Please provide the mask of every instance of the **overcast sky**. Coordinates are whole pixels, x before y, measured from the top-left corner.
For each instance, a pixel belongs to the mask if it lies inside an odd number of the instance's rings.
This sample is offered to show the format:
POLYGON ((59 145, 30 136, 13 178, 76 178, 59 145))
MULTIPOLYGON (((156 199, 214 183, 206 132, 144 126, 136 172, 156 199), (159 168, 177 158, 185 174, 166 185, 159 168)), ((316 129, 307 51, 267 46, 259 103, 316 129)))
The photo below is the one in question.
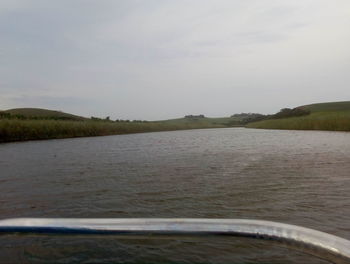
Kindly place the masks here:
POLYGON ((39 0, 0 0, 0 109, 23 107, 36 107, 54 109, 86 116, 96 116, 127 119, 146 119, 150 120, 174 118, 190 114, 204 114, 208 116, 227 116, 235 113, 248 112, 273 113, 284 107, 290 107, 317 102, 350 100, 350 0, 59 0, 55 1, 39 0))

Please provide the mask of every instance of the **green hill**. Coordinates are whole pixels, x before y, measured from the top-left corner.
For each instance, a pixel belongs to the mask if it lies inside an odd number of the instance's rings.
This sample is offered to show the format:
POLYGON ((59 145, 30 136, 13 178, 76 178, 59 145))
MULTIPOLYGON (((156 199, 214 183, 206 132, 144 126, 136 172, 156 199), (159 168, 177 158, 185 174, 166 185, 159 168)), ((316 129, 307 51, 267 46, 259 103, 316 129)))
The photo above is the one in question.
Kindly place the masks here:
POLYGON ((86 118, 79 116, 58 111, 45 109, 35 108, 17 108, 13 109, 2 111, 2 113, 6 113, 12 115, 10 116, 15 116, 24 117, 30 119, 47 119, 66 120, 70 120, 81 121, 86 119, 86 118))
POLYGON ((321 103, 306 105, 298 107, 311 112, 311 113, 318 112, 337 112, 341 111, 342 112, 346 111, 350 111, 350 101, 344 101, 340 102, 335 102, 321 103))
POLYGON ((342 102, 333 102, 313 104, 301 106, 297 107, 299 108, 310 111, 310 114, 305 116, 295 117, 276 119, 270 119, 252 123, 251 123, 246 126, 250 128, 273 129, 280 129, 303 130, 317 130, 340 131, 350 131, 350 101, 344 101, 342 102))

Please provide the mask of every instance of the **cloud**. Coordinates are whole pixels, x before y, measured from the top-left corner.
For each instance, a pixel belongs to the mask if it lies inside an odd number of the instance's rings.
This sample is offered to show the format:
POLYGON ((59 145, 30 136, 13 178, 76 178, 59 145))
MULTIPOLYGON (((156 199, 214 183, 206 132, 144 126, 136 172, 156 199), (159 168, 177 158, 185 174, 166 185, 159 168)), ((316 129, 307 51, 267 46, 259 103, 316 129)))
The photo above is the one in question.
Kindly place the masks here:
POLYGON ((0 2, 0 91, 3 97, 8 94, 17 99, 2 99, 3 104, 9 107, 41 105, 63 110, 73 110, 85 115, 110 115, 115 118, 138 119, 157 119, 174 117, 195 111, 208 115, 228 115, 240 111, 273 112, 286 105, 296 105, 325 100, 329 101, 349 95, 349 61, 350 23, 349 14, 350 2, 343 0, 330 1, 324 0, 287 1, 267 0, 189 0, 143 0, 73 0, 51 1, 41 0, 13 1, 5 0, 0 2), (302 91, 306 96, 300 97, 302 91))

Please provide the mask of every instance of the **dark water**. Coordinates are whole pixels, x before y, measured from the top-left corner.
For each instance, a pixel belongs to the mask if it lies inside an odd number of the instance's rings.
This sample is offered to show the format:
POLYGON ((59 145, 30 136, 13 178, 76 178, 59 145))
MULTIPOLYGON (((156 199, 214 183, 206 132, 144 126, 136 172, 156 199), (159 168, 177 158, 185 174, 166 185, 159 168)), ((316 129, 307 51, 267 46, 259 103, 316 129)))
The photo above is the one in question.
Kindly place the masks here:
MULTIPOLYGON (((0 217, 88 217, 92 218, 123 217, 166 217, 247 218, 277 221, 313 228, 350 239, 350 133, 299 131, 270 131, 237 128, 233 129, 212 129, 59 140, 4 144, 0 145, 0 217)), ((118 239, 114 237, 28 236, 7 236, 0 236, 0 263, 180 263, 327 263, 312 257, 264 242, 232 238, 216 238, 134 239, 118 239)))

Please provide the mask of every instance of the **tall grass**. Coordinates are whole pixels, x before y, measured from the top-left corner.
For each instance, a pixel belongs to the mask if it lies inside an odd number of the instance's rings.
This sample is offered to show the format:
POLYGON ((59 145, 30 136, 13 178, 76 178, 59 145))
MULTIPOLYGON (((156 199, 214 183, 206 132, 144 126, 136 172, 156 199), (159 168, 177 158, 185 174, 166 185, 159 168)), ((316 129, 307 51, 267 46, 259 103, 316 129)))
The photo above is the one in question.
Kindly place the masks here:
POLYGON ((70 121, 48 120, 5 120, 0 120, 0 142, 21 141, 30 140, 64 138, 94 136, 99 136, 121 134, 136 133, 162 131, 205 128, 225 127, 224 125, 218 124, 186 123, 177 123, 147 122, 146 123, 140 122, 109 122, 87 121, 70 121))
POLYGON ((317 130, 340 131, 350 131, 350 111, 344 111, 342 112, 319 112, 313 113, 307 116, 287 118, 281 119, 276 119, 266 120, 258 122, 248 124, 247 127, 251 128, 272 129, 279 129, 302 130, 317 130))

